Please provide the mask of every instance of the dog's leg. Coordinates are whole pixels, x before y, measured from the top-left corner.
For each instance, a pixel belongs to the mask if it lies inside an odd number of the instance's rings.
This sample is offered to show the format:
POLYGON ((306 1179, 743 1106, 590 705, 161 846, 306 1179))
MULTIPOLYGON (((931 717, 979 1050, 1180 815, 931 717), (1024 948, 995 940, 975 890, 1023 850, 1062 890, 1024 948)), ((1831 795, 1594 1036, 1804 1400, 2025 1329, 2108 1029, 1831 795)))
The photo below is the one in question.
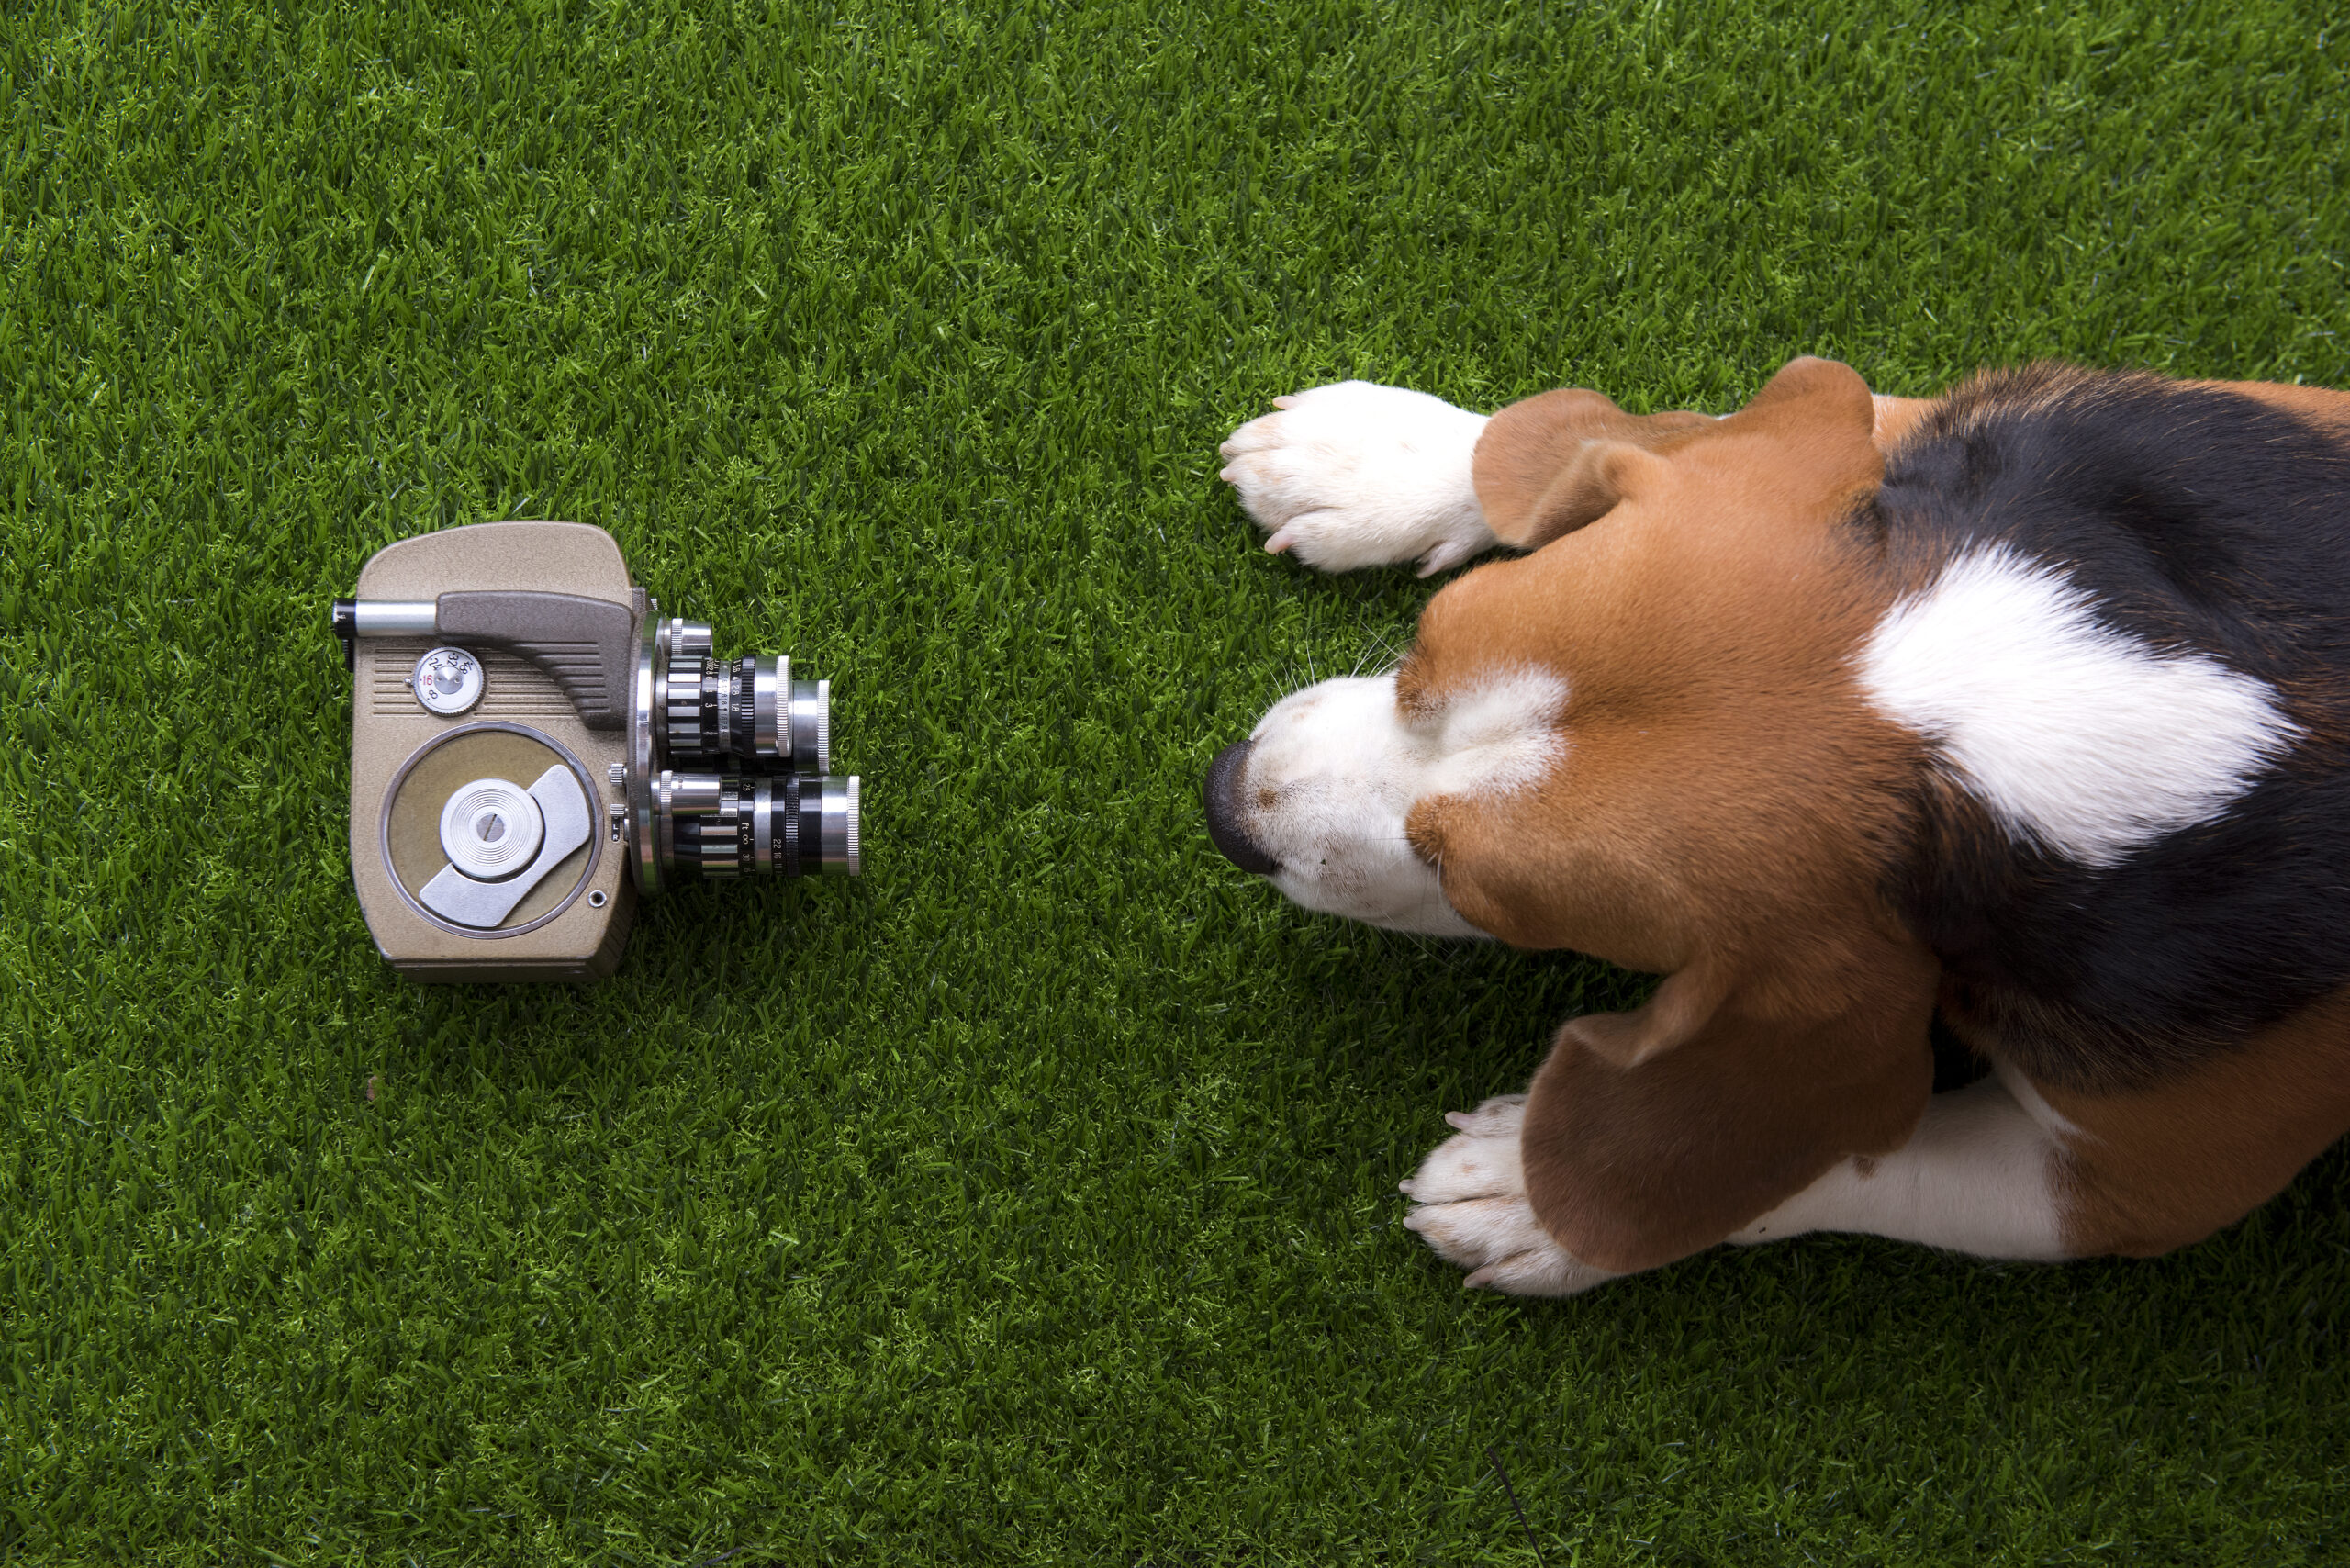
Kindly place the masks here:
MULTIPOLYGON (((2053 1261, 2073 1255, 2064 1238, 2057 1159, 2067 1124, 2020 1079, 2023 1100, 1997 1077, 1934 1098, 1908 1145, 1877 1159, 1850 1159, 1729 1239, 1749 1245, 1818 1231, 1861 1231, 1992 1257, 2053 1261)), ((1519 1140, 1526 1096, 1489 1099, 1473 1113, 1448 1114, 1459 1134, 1437 1148, 1402 1189, 1417 1204, 1403 1221, 1448 1260, 1472 1271, 1464 1284, 1532 1295, 1571 1295, 1620 1276, 1579 1263, 1538 1222, 1524 1191, 1519 1140)))
POLYGON ((1350 380, 1275 399, 1277 411, 1240 426, 1218 450, 1229 461, 1219 476, 1236 487, 1244 508, 1270 534, 1265 547, 1328 572, 1416 560, 1424 577, 1493 546, 1472 478, 1472 457, 1487 420, 1423 393, 1350 380))
MULTIPOLYGON (((1963 1089, 1933 1096, 1909 1141, 1888 1156, 1850 1159, 1728 1239, 1753 1245, 1822 1230, 1871 1234, 1991 1258, 2050 1262, 2098 1254, 2151 1256, 2195 1242, 2238 1219, 2272 1195, 2350 1123, 2350 998, 2335 997, 2199 1070, 2143 1090, 2093 1096, 2040 1091, 2009 1067, 1963 1089)), ((1449 1118, 1461 1133, 1438 1148, 1403 1190, 1421 1204, 1404 1221, 1448 1260, 1475 1271, 1466 1282, 1526 1294, 1572 1294, 1616 1276, 1577 1262, 1540 1227, 1525 1195, 1518 1145, 1525 1097, 1510 1096, 1449 1118)))
MULTIPOLYGON (((2052 1261, 2073 1255, 2064 1238, 2057 1167, 2064 1120, 2024 1084, 2030 1108, 1996 1078, 1934 1098, 1910 1143, 1888 1157, 1845 1160, 1808 1188, 1729 1239, 1748 1245, 1817 1231, 1860 1231, 1993 1257, 2052 1261)), ((1618 1276, 1575 1261, 1538 1223, 1524 1192, 1518 1141, 1525 1096, 1507 1096, 1448 1118, 1460 1132, 1434 1151, 1402 1190, 1419 1204, 1404 1221, 1446 1260, 1473 1271, 1464 1283, 1518 1294, 1571 1295, 1618 1276)))
POLYGON ((2283 1189, 2302 1168, 2350 1128, 2350 990, 2344 989, 2193 1066, 2141 1087, 2094 1094, 2051 1088, 2046 1098, 2078 1131, 2069 1137, 2064 1171, 2065 1238, 2075 1254, 2155 1255, 2199 1240, 2247 1214, 2283 1189))
POLYGON ((1731 1239, 1753 1243, 1817 1229, 1868 1232, 1992 1257, 2046 1260, 2109 1254, 2152 1256, 2201 1240, 2266 1202, 2350 1126, 2350 991, 2338 992, 2202 1063, 2143 1086, 2095 1093, 2034 1086, 2004 1064, 1992 1079, 1934 1098, 1909 1143, 1888 1157, 1847 1160, 1731 1239))
POLYGON ((1489 1098, 1473 1112, 1446 1114, 1458 1134, 1435 1149, 1401 1190, 1416 1204, 1402 1222, 1449 1262, 1472 1270, 1463 1285, 1528 1295, 1572 1295, 1618 1276, 1577 1262, 1538 1223, 1525 1193, 1519 1142, 1527 1096, 1521 1094, 1489 1098))
POLYGON ((1845 1159, 1808 1187, 1729 1238, 1747 1245, 1820 1230, 1863 1232, 1990 1257, 2053 1261, 2073 1255, 2063 1236, 2061 1171, 2065 1138, 2077 1131, 2018 1075, 2003 1070, 1994 1077, 1932 1098, 1908 1144, 1887 1156, 1845 1159))
MULTIPOLYGON (((1530 550, 1599 516, 1615 503, 1605 485, 1579 473, 1581 461, 1607 442, 1667 454, 1713 423, 1709 416, 1683 411, 1633 417, 1596 392, 1570 389, 1527 398, 1490 420, 1417 391, 1348 380, 1274 399, 1277 411, 1240 426, 1218 449, 1227 461, 1219 476, 1236 486, 1245 510, 1268 532, 1267 548, 1330 572, 1416 560, 1422 577, 1460 563, 1498 543, 1530 550)), ((1878 398, 1876 439, 1888 446, 1930 407, 1926 400, 1878 398)))

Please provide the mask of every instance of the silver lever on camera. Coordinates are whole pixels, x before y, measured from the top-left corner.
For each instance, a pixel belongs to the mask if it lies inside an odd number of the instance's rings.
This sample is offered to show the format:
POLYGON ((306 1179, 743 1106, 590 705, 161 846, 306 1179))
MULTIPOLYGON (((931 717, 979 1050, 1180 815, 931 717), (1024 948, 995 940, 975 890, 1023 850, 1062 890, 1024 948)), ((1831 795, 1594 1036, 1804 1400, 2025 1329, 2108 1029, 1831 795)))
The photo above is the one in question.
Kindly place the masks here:
POLYGON ((454 790, 442 809, 440 841, 451 862, 418 893, 419 901, 444 918, 470 928, 498 927, 552 869, 588 842, 594 827, 588 802, 567 767, 549 767, 526 791, 503 778, 479 778, 454 790))

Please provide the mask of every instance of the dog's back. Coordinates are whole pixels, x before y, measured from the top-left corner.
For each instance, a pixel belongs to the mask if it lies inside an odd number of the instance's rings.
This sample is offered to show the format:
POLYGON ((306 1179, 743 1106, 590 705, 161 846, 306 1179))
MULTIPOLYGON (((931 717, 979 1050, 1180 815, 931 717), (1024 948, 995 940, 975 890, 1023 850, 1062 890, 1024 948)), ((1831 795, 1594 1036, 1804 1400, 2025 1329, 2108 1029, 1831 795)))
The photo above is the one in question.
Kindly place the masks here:
POLYGON ((1888 454, 1885 484, 1857 525, 1881 532, 1886 569, 1920 587, 1869 651, 1880 686, 1918 712, 1938 764, 1919 788, 1919 852, 1897 872, 1896 902, 1943 960, 1943 1014, 1961 1036, 2043 1081, 2087 1090, 2146 1083, 2228 1048, 2350 982, 2350 398, 2289 409, 2255 395, 2271 390, 2177 383, 2056 365, 1985 375, 1939 400, 1888 454))

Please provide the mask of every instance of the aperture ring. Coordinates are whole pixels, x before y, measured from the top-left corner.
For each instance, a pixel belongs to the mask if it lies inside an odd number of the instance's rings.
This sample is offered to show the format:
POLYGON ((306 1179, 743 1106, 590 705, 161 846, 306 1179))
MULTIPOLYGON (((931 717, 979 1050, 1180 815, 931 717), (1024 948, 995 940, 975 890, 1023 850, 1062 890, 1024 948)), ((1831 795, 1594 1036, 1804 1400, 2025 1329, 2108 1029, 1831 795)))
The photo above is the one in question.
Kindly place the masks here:
POLYGON ((798 801, 800 791, 800 780, 799 775, 786 775, 774 781, 779 798, 776 803, 776 819, 779 840, 777 856, 777 868, 785 876, 797 877, 802 873, 798 801))

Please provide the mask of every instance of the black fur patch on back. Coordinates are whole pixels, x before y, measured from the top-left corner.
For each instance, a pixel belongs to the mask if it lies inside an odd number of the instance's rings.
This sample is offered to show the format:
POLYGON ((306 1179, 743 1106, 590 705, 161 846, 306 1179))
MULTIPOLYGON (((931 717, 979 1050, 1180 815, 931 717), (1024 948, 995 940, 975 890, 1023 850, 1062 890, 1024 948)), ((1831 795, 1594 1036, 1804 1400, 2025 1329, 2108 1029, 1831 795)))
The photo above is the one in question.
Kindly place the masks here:
POLYGON ((1949 772, 1928 762, 1915 787, 1915 856, 1891 874, 1895 901, 1945 964, 1942 1015, 1967 1044, 2013 1060, 2035 1079, 2090 1091, 2143 1083, 2196 1062, 2350 981, 2350 453, 2323 431, 2237 392, 2043 364, 1985 375, 1949 395, 1888 457, 1885 484, 1864 520, 1888 572, 1915 592, 1957 554, 1995 543, 2053 567, 2092 595, 2104 623, 2159 650, 2197 650, 2271 685, 2305 736, 2218 818, 2158 838, 2111 868, 2089 868, 2009 836, 1949 772))

